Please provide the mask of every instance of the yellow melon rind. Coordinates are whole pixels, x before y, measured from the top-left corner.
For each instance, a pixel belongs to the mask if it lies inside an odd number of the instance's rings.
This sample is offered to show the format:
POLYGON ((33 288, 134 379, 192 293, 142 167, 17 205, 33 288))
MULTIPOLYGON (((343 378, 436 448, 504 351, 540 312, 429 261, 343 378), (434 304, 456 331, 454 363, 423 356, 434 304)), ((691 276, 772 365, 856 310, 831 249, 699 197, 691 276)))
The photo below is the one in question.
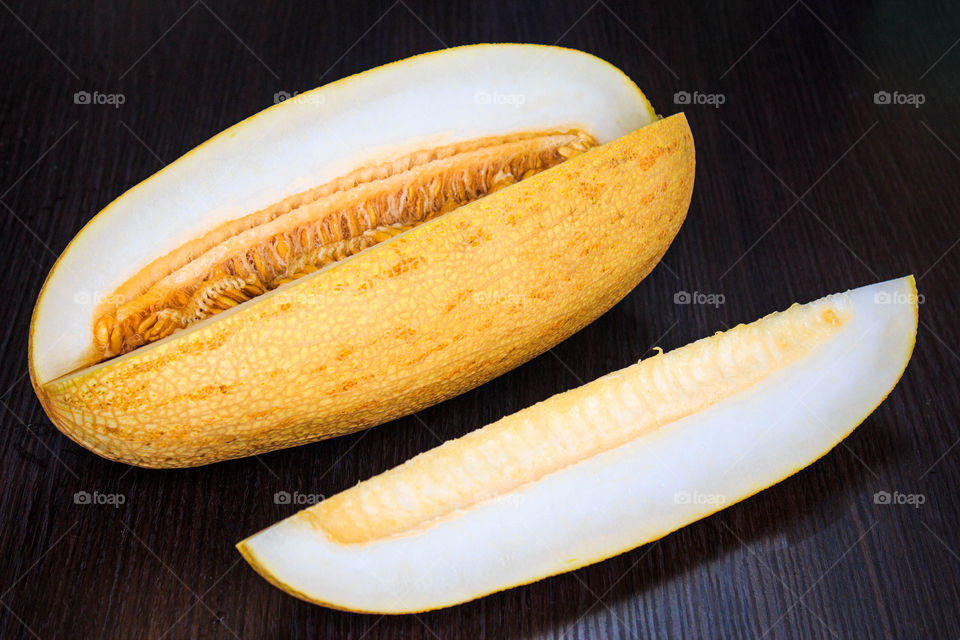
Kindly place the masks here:
POLYGON ((542 353, 598 317, 630 291, 658 262, 682 224, 692 193, 695 147, 683 114, 657 122, 461 208, 166 339, 97 366, 43 384, 31 376, 46 413, 66 435, 104 457, 144 467, 194 466, 293 446, 379 424, 462 393, 542 353))

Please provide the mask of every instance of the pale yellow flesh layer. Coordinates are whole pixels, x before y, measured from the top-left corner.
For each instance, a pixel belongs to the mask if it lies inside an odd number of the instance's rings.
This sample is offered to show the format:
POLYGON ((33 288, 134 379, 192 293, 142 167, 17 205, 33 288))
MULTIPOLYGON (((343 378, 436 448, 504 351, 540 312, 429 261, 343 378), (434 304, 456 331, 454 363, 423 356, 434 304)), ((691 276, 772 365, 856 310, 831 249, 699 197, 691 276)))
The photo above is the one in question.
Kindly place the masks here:
POLYGON ((691 197, 695 148, 683 114, 664 119, 442 216, 361 253, 202 322, 178 334, 92 368, 35 387, 48 414, 65 434, 105 457, 149 467, 193 466, 297 445, 375 425, 462 393, 536 356, 594 320, 630 291, 656 264, 681 226, 691 197))
POLYGON ((430 450, 401 465, 334 496, 298 514, 338 543, 357 543, 409 532, 459 510, 507 493, 579 461, 615 447, 683 417, 703 410, 798 360, 842 328, 849 315, 849 310, 795 305, 788 310, 693 343, 670 353, 654 357, 504 418, 484 428, 430 450))
POLYGON ((547 400, 442 446, 282 521, 241 542, 237 547, 254 568, 272 583, 299 598, 335 608, 374 613, 408 613, 448 606, 596 562, 656 539, 779 482, 826 454, 873 411, 898 381, 909 361, 917 331, 917 294, 912 276, 829 296, 654 357, 547 400))

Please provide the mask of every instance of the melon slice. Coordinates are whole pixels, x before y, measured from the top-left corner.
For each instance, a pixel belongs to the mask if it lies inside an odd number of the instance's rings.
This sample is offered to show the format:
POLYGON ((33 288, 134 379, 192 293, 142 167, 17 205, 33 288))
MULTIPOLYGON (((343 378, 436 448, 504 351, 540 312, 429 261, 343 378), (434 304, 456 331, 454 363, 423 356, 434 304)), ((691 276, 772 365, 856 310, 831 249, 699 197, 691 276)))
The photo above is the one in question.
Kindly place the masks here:
POLYGON ((911 276, 825 297, 648 359, 540 403, 424 453, 399 466, 294 515, 239 543, 238 548, 256 570, 278 587, 305 600, 332 607, 364 612, 405 613, 445 607, 596 562, 656 539, 780 481, 823 456, 870 414, 894 387, 911 356, 917 325, 916 288, 911 276))

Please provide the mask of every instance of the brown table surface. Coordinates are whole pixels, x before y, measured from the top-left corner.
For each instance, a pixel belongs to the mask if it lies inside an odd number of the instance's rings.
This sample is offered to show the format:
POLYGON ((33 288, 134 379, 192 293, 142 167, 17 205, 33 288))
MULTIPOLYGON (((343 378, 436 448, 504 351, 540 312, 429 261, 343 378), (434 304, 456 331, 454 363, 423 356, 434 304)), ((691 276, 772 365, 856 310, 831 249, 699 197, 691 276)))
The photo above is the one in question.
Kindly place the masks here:
POLYGON ((0 3, 0 96, 0 251, 3 267, 0 469, 0 637, 81 638, 649 638, 957 638, 960 634, 960 474, 957 298, 960 179, 960 8, 949 3, 851 2, 616 3, 605 0, 509 3, 331 2, 23 2, 0 3), (44 415, 26 376, 26 342, 31 309, 46 273, 74 233, 113 198, 215 133, 273 103, 275 92, 304 90, 377 65, 433 49, 483 41, 530 41, 579 48, 609 60, 638 82, 661 114, 686 111, 697 143, 697 182, 687 221, 659 268, 610 312, 542 357, 455 399, 369 431, 287 451, 191 470, 159 472, 132 468, 98 458, 62 436, 44 415), (333 494, 439 443, 649 355, 655 345, 669 349, 800 301, 909 273, 916 274, 924 300, 916 349, 904 377, 886 401, 843 444, 797 476, 667 537, 599 564, 449 609, 412 616, 358 615, 312 606, 275 590, 240 560, 233 543, 297 510, 273 501, 275 491, 333 494), (77 91, 123 94, 120 107, 74 104, 77 91), (78 491, 122 494, 120 507, 74 504, 78 491), (721 305, 677 305, 673 296, 682 291, 723 295, 721 305), (876 504, 875 492, 922 495, 921 506, 876 504), (677 104, 678 92, 723 98, 677 104))

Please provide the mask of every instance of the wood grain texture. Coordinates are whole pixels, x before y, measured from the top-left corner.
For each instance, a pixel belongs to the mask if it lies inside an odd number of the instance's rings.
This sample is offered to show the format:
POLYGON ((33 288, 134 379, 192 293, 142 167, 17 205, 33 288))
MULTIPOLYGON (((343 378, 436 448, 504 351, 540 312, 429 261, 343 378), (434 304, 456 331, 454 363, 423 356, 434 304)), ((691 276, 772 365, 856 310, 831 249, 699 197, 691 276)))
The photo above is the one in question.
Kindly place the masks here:
POLYGON ((619 4, 610 2, 442 3, 252 3, 186 2, 11 3, 0 9, 0 59, 5 61, 0 116, 0 289, 3 295, 0 460, 0 638, 632 638, 955 638, 960 636, 960 451, 957 299, 960 180, 960 81, 960 9, 943 3, 824 2, 619 4), (60 435, 44 416, 25 374, 29 314, 46 272, 77 229, 115 196, 225 127, 273 103, 275 93, 304 90, 373 66, 436 48, 484 40, 557 43, 597 54, 628 72, 662 114, 685 110, 698 145, 697 181, 688 220, 661 265, 619 305, 551 352, 461 397, 366 432, 290 450, 193 470, 163 472, 134 469, 97 458, 60 435), (274 501, 276 492, 330 495, 439 443, 648 355, 653 345, 671 348, 801 300, 912 272, 924 297, 916 352, 905 376, 886 402, 845 442, 815 465, 769 490, 663 539, 603 563, 450 609, 415 616, 379 617, 327 610, 295 600, 268 585, 238 558, 233 543, 300 508, 274 501), (123 94, 121 107, 74 103, 77 91, 123 94), (924 104, 876 104, 877 91, 920 94, 924 104), (680 291, 722 295, 723 304, 674 304, 680 291), (74 494, 123 495, 123 505, 75 504, 74 494), (923 496, 924 504, 876 504, 875 493, 923 496), (674 104, 679 91, 691 93, 691 104, 674 104), (703 103, 707 94, 723 95, 723 105, 703 103))

